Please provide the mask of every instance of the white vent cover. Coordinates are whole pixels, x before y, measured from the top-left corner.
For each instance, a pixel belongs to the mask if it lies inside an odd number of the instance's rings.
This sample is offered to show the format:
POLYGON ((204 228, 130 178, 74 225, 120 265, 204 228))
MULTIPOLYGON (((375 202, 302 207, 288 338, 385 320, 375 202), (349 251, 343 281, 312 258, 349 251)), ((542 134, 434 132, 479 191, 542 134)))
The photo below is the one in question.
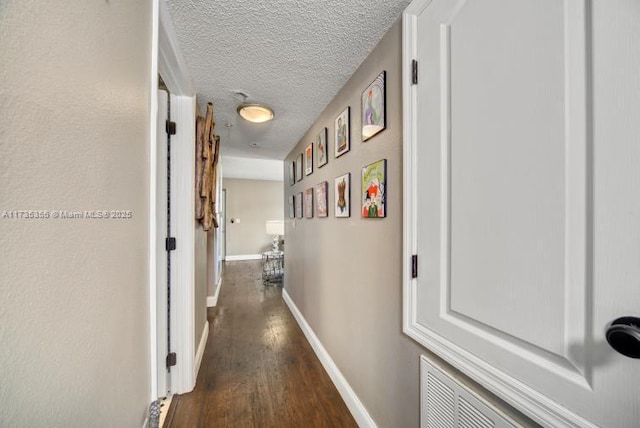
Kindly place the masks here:
POLYGON ((497 409, 444 372, 435 364, 422 355, 421 360, 421 428, 511 428, 520 426, 497 409))

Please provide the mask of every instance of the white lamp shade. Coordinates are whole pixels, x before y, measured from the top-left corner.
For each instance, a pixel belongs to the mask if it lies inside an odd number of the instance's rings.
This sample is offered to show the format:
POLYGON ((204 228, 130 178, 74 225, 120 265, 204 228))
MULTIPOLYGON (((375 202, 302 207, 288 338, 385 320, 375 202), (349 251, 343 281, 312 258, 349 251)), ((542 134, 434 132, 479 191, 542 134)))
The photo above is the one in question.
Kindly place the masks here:
POLYGON ((284 222, 282 221, 267 221, 266 224, 266 233, 270 235, 284 235, 284 222))

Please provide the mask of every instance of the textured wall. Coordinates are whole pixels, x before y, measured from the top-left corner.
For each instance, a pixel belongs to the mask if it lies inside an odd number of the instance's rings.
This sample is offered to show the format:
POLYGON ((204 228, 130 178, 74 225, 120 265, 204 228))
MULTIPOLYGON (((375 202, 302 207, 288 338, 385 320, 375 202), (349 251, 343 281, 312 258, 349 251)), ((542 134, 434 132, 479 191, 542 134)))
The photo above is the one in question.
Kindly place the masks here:
POLYGON ((0 425, 10 427, 141 427, 150 399, 148 250, 149 102, 151 43, 151 1, 81 1, 2 0, 0 10, 0 210, 130 210, 133 219, 0 219, 0 413, 0 425))
MULTIPOLYGON (((419 354, 434 356, 402 333, 402 142, 401 23, 397 22, 331 102, 300 142, 285 159, 285 172, 288 178, 288 163, 295 159, 324 127, 328 128, 329 163, 292 186, 285 181, 285 199, 323 181, 329 181, 329 218, 286 219, 287 258, 285 280, 285 288, 379 427, 419 427, 419 354), (361 167, 383 158, 387 159, 388 213, 385 219, 362 219, 360 212, 361 167), (363 144, 361 136, 361 94, 382 70, 386 70, 387 98, 387 129, 363 144), (351 172, 351 218, 335 218, 333 211, 333 178, 351 172), (334 155, 334 120, 347 106, 351 106, 351 150, 337 159, 334 155)), ((472 382, 451 369, 453 376, 477 389, 472 382)))
POLYGON ((282 181, 247 180, 241 179, 224 179, 223 186, 226 190, 226 239, 227 243, 226 250, 226 256, 254 254, 259 254, 270 249, 272 245, 272 237, 266 234, 265 225, 267 220, 282 220, 284 216, 283 203, 282 181), (231 218, 240 219, 240 223, 230 224, 231 218))

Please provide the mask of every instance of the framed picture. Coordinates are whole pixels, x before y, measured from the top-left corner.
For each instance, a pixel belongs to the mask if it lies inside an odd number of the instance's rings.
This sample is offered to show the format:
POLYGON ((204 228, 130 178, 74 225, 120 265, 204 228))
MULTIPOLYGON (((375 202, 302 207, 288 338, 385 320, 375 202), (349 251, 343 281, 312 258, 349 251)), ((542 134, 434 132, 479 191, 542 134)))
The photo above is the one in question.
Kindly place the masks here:
POLYGON ((306 147, 305 152, 305 175, 310 175, 313 171, 313 142, 306 147))
POLYGON ((295 218, 295 195, 290 195, 288 199, 289 217, 290 218, 295 218))
POLYGON ((305 190, 304 197, 304 216, 307 218, 312 218, 313 216, 313 194, 314 188, 310 188, 305 190))
POLYGON ((295 172, 295 161, 291 161, 289 165, 289 183, 290 185, 294 185, 296 181, 295 172))
POLYGON ((334 179, 334 210, 336 218, 341 218, 350 217, 350 203, 351 175, 349 172, 334 179))
POLYGON ((366 89, 362 94, 362 103, 361 107, 362 117, 362 138, 363 142, 368 140, 386 128, 386 115, 385 84, 386 72, 382 71, 376 78, 366 89))
POLYGON ((318 217, 328 217, 328 182, 325 181, 315 186, 316 196, 316 212, 318 217))
POLYGON ((296 176, 296 181, 298 182, 302 180, 303 176, 302 170, 303 164, 303 156, 301 152, 295 162, 296 176))
POLYGON ((325 126, 316 138, 316 147, 317 163, 318 169, 328 163, 327 146, 327 129, 325 126))
POLYGON ((295 217, 298 218, 302 218, 303 216, 303 194, 304 193, 300 192, 296 195, 295 196, 294 200, 295 206, 295 217))
POLYGON ((366 166, 362 170, 362 218, 377 218, 386 217, 386 159, 383 159, 366 166))
POLYGON ((350 150, 350 107, 347 107, 335 120, 335 156, 336 158, 342 155, 350 150))

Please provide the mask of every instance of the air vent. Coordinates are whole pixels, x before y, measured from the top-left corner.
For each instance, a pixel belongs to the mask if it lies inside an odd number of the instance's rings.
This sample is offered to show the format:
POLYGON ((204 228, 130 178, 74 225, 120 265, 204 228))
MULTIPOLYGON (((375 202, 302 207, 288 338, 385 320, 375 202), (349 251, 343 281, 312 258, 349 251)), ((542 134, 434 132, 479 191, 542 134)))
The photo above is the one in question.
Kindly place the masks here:
POLYGON ((427 373, 427 381, 425 398, 426 402, 426 427, 431 428, 455 428, 455 395, 453 390, 447 386, 431 373, 427 373))
POLYGON ((458 405, 458 425, 463 428, 494 428, 495 426, 492 420, 487 417, 479 410, 468 402, 463 398, 459 396, 458 405))
POLYGON ((437 364, 422 355, 421 360, 421 428, 508 428, 521 427, 518 424, 494 406, 490 404, 477 394, 444 372, 437 364))

